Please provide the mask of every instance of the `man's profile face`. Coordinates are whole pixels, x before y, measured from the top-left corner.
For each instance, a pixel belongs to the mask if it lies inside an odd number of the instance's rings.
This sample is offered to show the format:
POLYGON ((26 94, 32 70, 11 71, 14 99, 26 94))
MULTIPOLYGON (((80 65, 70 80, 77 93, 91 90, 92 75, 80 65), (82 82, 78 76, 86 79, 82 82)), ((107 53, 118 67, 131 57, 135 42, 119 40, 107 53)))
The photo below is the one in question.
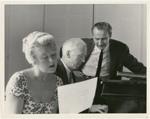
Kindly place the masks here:
POLYGON ((85 63, 85 57, 87 52, 85 48, 81 50, 78 49, 71 53, 71 60, 70 58, 72 65, 72 69, 78 69, 81 65, 84 61, 85 63))
POLYGON ((103 30, 100 30, 95 27, 93 30, 93 37, 95 44, 100 50, 103 49, 108 45, 110 37, 107 31, 103 30))

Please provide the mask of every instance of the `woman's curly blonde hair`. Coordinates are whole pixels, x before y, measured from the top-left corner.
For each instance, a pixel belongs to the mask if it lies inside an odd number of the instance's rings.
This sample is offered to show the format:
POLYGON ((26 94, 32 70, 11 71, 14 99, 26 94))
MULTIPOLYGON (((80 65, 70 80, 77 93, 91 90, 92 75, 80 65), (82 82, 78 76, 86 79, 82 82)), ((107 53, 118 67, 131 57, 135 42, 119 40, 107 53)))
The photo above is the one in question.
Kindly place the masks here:
POLYGON ((51 35, 45 32, 40 32, 36 31, 32 33, 31 33, 26 37, 23 39, 23 46, 22 50, 24 54, 25 52, 25 56, 28 62, 28 63, 33 65, 34 64, 34 60, 33 56, 34 56, 36 51, 36 47, 41 46, 46 46, 50 45, 51 46, 55 46, 56 48, 55 40, 54 42, 54 37, 51 35))

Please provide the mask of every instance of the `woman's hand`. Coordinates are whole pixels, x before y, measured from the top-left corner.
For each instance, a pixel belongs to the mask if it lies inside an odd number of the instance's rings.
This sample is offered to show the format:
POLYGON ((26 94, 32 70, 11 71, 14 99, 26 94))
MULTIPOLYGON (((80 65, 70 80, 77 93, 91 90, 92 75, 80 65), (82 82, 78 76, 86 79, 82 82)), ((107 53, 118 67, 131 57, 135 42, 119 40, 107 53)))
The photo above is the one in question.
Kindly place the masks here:
POLYGON ((107 113, 108 111, 108 106, 106 105, 102 105, 98 104, 100 105, 92 105, 90 109, 89 107, 89 112, 98 113, 96 112, 101 113, 107 113))
POLYGON ((78 71, 73 71, 74 75, 78 77, 82 77, 84 74, 82 72, 78 71))

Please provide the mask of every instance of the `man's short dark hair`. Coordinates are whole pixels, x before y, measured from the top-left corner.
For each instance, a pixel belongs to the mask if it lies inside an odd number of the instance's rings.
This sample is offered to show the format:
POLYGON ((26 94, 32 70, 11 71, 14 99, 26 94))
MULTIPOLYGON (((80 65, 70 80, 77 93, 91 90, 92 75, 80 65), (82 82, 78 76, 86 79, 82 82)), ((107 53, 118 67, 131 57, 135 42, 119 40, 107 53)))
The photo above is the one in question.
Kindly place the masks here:
POLYGON ((91 30, 93 35, 93 30, 95 27, 99 30, 106 30, 108 33, 111 39, 112 33, 112 28, 110 24, 105 22, 97 22, 99 23, 94 24, 91 30))

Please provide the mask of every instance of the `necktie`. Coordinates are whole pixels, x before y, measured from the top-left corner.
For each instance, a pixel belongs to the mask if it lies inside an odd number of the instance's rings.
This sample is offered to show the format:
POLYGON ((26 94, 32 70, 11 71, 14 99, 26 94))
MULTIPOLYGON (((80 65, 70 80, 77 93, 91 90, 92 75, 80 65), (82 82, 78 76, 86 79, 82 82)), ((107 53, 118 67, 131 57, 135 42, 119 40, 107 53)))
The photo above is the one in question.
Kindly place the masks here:
POLYGON ((101 50, 101 52, 99 56, 98 69, 97 67, 96 77, 99 77, 101 69, 101 67, 103 56, 103 50, 101 50))
POLYGON ((71 73, 70 71, 69 75, 69 79, 70 83, 73 83, 72 71, 71 73))
POLYGON ((96 90, 94 99, 94 103, 97 103, 95 104, 100 103, 101 105, 101 99, 102 101, 101 95, 103 86, 101 82, 99 81, 102 79, 99 79, 100 71, 101 71, 101 67, 103 55, 103 50, 101 50, 101 52, 99 56, 99 59, 97 71, 95 76, 98 77, 96 90))

